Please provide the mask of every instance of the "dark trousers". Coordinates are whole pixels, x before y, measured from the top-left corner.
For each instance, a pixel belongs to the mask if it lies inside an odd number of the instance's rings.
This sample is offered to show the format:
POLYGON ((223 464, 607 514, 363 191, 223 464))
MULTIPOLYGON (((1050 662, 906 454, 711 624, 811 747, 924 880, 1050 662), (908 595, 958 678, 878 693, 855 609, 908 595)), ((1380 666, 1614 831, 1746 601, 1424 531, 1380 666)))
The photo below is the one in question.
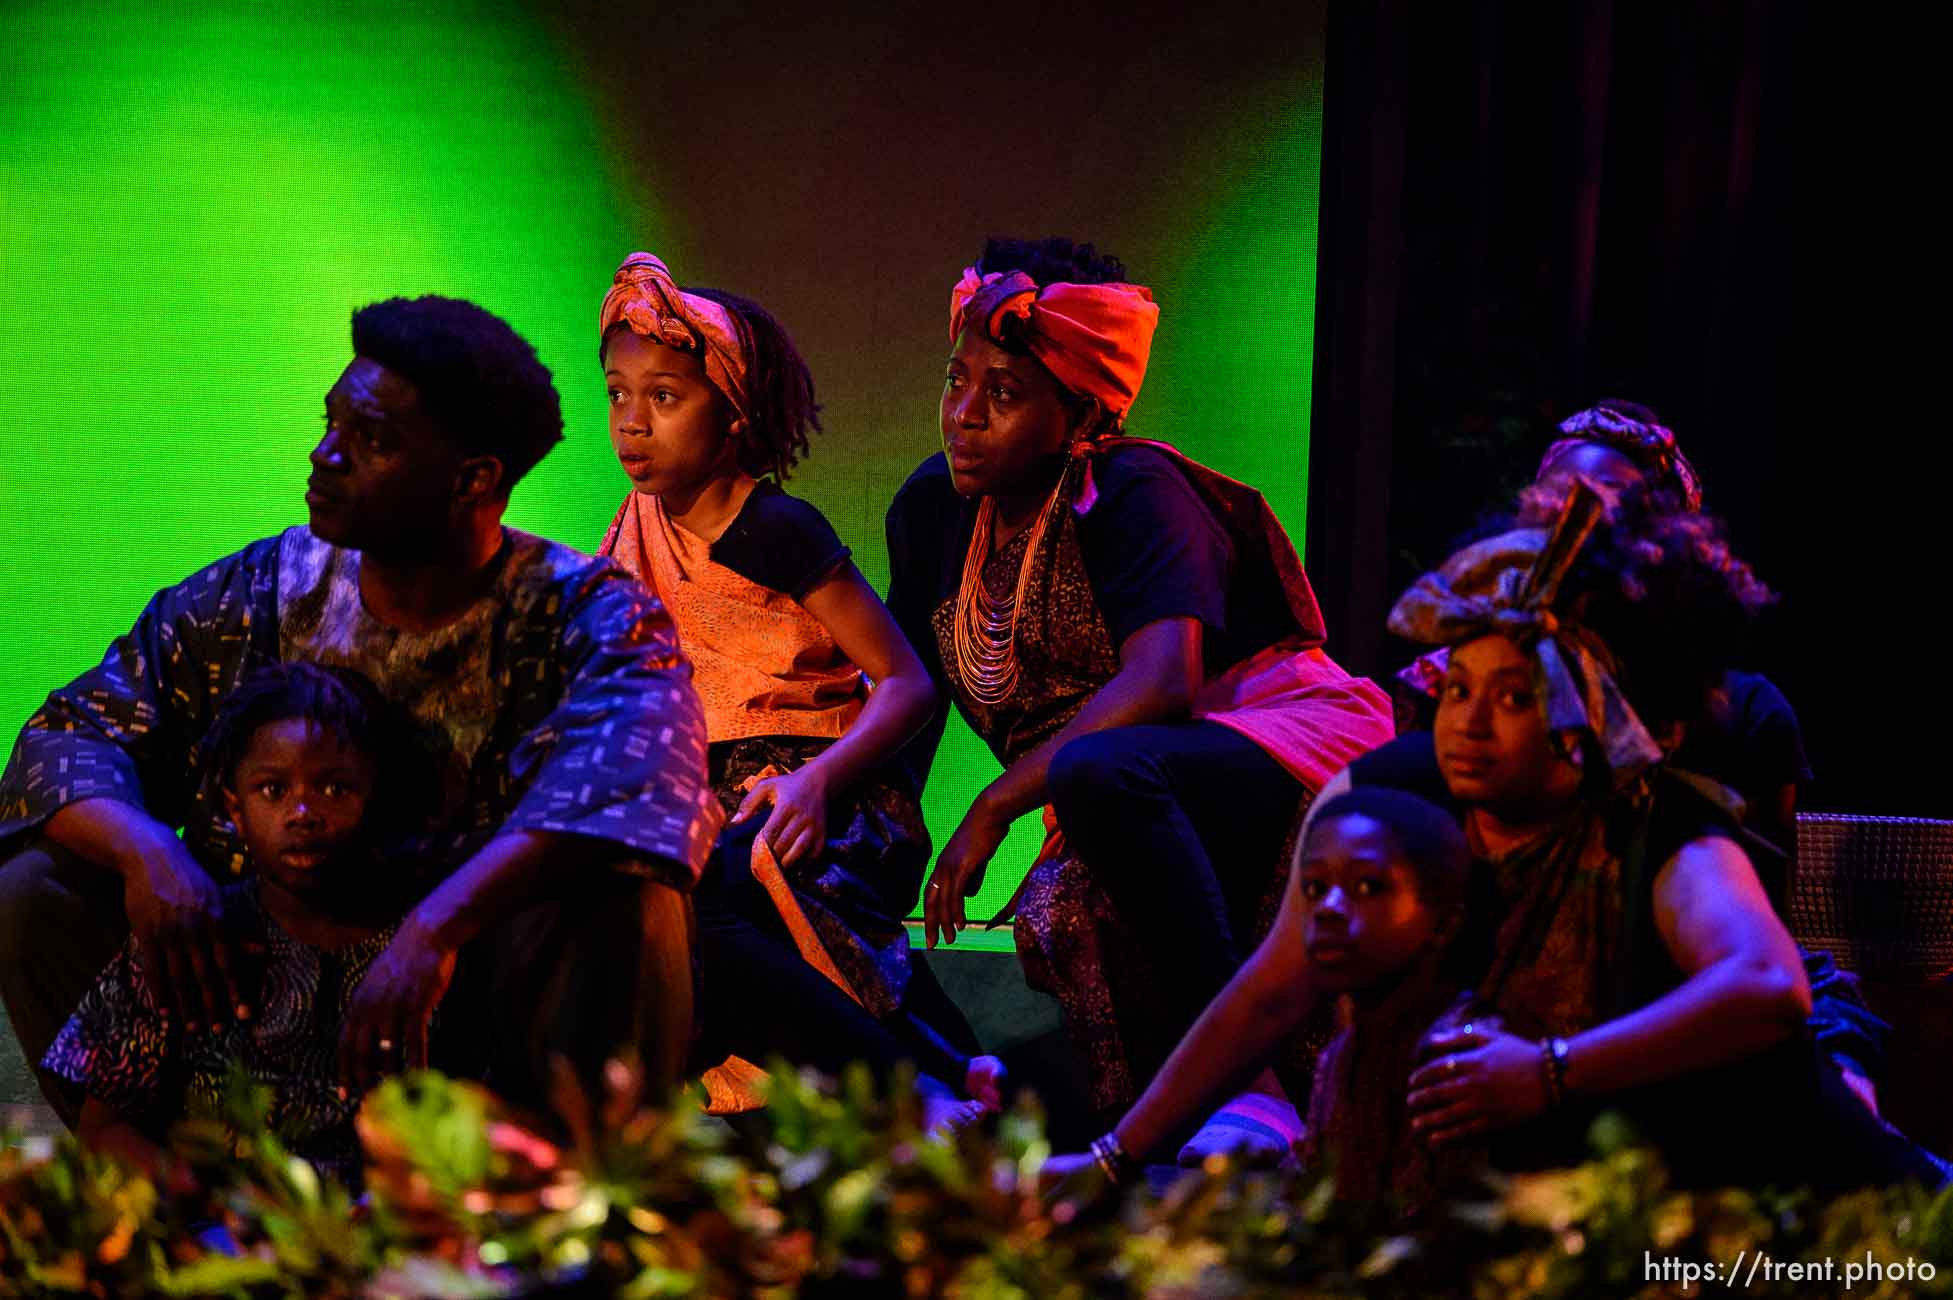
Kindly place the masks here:
POLYGON ((1119 910, 1157 954, 1170 954, 1178 990, 1196 1014, 1224 987, 1247 957, 1240 936, 1260 899, 1305 792, 1301 783, 1254 742, 1217 722, 1115 727, 1070 741, 1052 758, 1047 787, 1069 850, 1080 858, 1119 910))
MULTIPOLYGON (((637 1054, 655 1093, 678 1082, 692 1034, 694 980, 689 902, 682 894, 646 878, 615 872, 594 872, 564 885, 480 937, 461 952, 453 987, 437 1011, 436 1062, 473 1075, 479 1069, 505 1098, 537 1111, 548 1110, 552 1058, 567 1058, 586 1091, 595 1096, 606 1059, 623 1049, 637 1054)), ((52 1107, 72 1127, 84 1098, 74 1086, 38 1070, 39 1061, 72 1011, 128 936, 119 876, 41 838, 0 864, 0 989, 13 1030, 52 1107)))
POLYGON ((941 989, 921 952, 911 952, 911 973, 902 1008, 886 1021, 877 1019, 802 958, 771 899, 747 871, 724 869, 727 854, 743 862, 765 818, 756 816, 724 833, 695 896, 703 987, 701 1043, 694 1064, 703 1070, 732 1053, 762 1065, 773 1055, 836 1075, 851 1061, 863 1061, 883 1081, 898 1062, 905 1062, 959 1090, 976 1042, 965 1020, 941 989))

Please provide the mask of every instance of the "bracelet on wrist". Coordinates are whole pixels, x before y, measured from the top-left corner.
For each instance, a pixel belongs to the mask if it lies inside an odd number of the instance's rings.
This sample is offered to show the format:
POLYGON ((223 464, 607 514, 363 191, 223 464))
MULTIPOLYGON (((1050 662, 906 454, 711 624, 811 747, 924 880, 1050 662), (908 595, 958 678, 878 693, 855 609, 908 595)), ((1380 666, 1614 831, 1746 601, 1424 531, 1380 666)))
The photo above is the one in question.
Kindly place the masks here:
POLYGON ((1565 1038, 1554 1036, 1540 1040, 1542 1078, 1544 1083, 1547 1109, 1556 1109, 1563 1103, 1566 1093, 1565 1078, 1569 1060, 1570 1050, 1568 1042, 1565 1038))
POLYGON ((1090 1153, 1109 1183, 1114 1186, 1122 1184, 1137 1171, 1137 1164, 1125 1150, 1115 1133, 1109 1132, 1091 1143, 1090 1153))

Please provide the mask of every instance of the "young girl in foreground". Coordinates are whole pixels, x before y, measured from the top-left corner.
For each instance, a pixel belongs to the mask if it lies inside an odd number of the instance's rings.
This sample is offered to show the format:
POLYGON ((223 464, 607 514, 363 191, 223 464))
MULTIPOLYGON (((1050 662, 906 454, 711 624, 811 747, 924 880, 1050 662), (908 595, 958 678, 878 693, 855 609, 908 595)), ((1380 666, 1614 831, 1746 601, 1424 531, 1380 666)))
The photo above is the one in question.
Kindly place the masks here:
POLYGON ((192 1106, 215 1106, 234 1067, 273 1090, 272 1126, 295 1152, 341 1180, 356 1181, 361 1165, 353 1122, 362 1094, 343 1085, 339 1063, 340 1032, 350 998, 412 899, 400 891, 407 874, 383 870, 376 846, 398 825, 415 792, 399 761, 402 742, 389 728, 385 702, 366 679, 349 670, 291 662, 258 670, 229 697, 204 746, 206 763, 248 853, 247 874, 224 887, 225 916, 245 950, 258 952, 260 974, 250 1016, 196 1032, 170 1017, 158 999, 161 973, 145 970, 133 938, 111 963, 47 1052, 42 1066, 87 1090, 78 1128, 83 1139, 154 1164, 156 1140, 192 1106))
MULTIPOLYGON (((624 260, 603 303, 599 326, 613 446, 632 487, 599 548, 655 590, 672 613, 708 718, 710 781, 731 818, 696 900, 705 977, 704 1037, 708 1052, 762 1059, 774 1053, 829 1069, 860 1058, 882 1068, 903 1057, 994 1107, 1001 1066, 978 1055, 967 1027, 909 947, 903 918, 913 909, 930 848, 913 782, 892 756, 930 717, 936 699, 931 678, 823 515, 780 489, 819 424, 811 377, 786 331, 757 304, 724 292, 681 290, 659 258, 639 252, 624 260)), ((714 1090, 719 1109, 740 1104, 714 1090)))
POLYGON ((1411 1131, 1405 1083, 1430 1035, 1473 1021, 1489 1030, 1499 1023, 1465 991, 1474 973, 1463 969, 1455 943, 1465 920, 1472 859, 1464 833, 1450 813, 1411 793, 1367 786, 1330 799, 1314 815, 1299 854, 1291 887, 1300 910, 1302 939, 1314 987, 1337 998, 1338 1032, 1317 1060, 1302 1156, 1305 1167, 1333 1175, 1339 1197, 1368 1202, 1394 1200, 1406 1213, 1418 1213, 1469 1164, 1469 1156, 1430 1148, 1411 1131))

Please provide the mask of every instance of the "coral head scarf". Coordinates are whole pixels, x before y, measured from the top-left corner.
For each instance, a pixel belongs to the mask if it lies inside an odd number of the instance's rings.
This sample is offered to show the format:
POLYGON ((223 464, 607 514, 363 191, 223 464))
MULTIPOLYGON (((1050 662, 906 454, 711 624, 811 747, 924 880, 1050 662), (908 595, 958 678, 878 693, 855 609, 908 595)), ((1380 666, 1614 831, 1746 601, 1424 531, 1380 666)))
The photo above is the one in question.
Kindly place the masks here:
POLYGON ((1071 392, 1096 398, 1115 417, 1124 419, 1143 381, 1160 312, 1148 287, 1123 283, 1089 284, 1056 281, 1041 287, 1024 271, 980 273, 974 266, 965 268, 951 295, 950 338, 953 343, 971 321, 994 340, 1004 319, 1015 318, 1023 323, 1025 341, 1033 355, 1071 392))
POLYGON ((710 383, 721 392, 741 419, 750 416, 747 386, 749 350, 741 323, 723 305, 680 289, 662 259, 643 251, 631 253, 618 268, 600 309, 600 336, 620 321, 627 324, 636 334, 700 356, 710 383))

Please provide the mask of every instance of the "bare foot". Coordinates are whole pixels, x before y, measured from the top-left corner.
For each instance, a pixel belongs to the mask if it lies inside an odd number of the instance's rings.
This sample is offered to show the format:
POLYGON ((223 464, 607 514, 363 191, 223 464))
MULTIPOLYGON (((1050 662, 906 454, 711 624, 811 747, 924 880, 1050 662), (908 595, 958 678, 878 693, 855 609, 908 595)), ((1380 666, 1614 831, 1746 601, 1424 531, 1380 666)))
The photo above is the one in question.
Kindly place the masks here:
POLYGON ((958 1132, 980 1121, 986 1112, 982 1103, 960 1099, 945 1093, 923 1093, 922 1102, 924 1127, 930 1137, 944 1140, 953 1139, 958 1132))
POLYGON ((1000 1111, 1003 1107, 1003 1088, 1008 1076, 1007 1068, 1001 1059, 992 1055, 980 1055, 971 1058, 964 1080, 964 1094, 990 1112, 1000 1111))

